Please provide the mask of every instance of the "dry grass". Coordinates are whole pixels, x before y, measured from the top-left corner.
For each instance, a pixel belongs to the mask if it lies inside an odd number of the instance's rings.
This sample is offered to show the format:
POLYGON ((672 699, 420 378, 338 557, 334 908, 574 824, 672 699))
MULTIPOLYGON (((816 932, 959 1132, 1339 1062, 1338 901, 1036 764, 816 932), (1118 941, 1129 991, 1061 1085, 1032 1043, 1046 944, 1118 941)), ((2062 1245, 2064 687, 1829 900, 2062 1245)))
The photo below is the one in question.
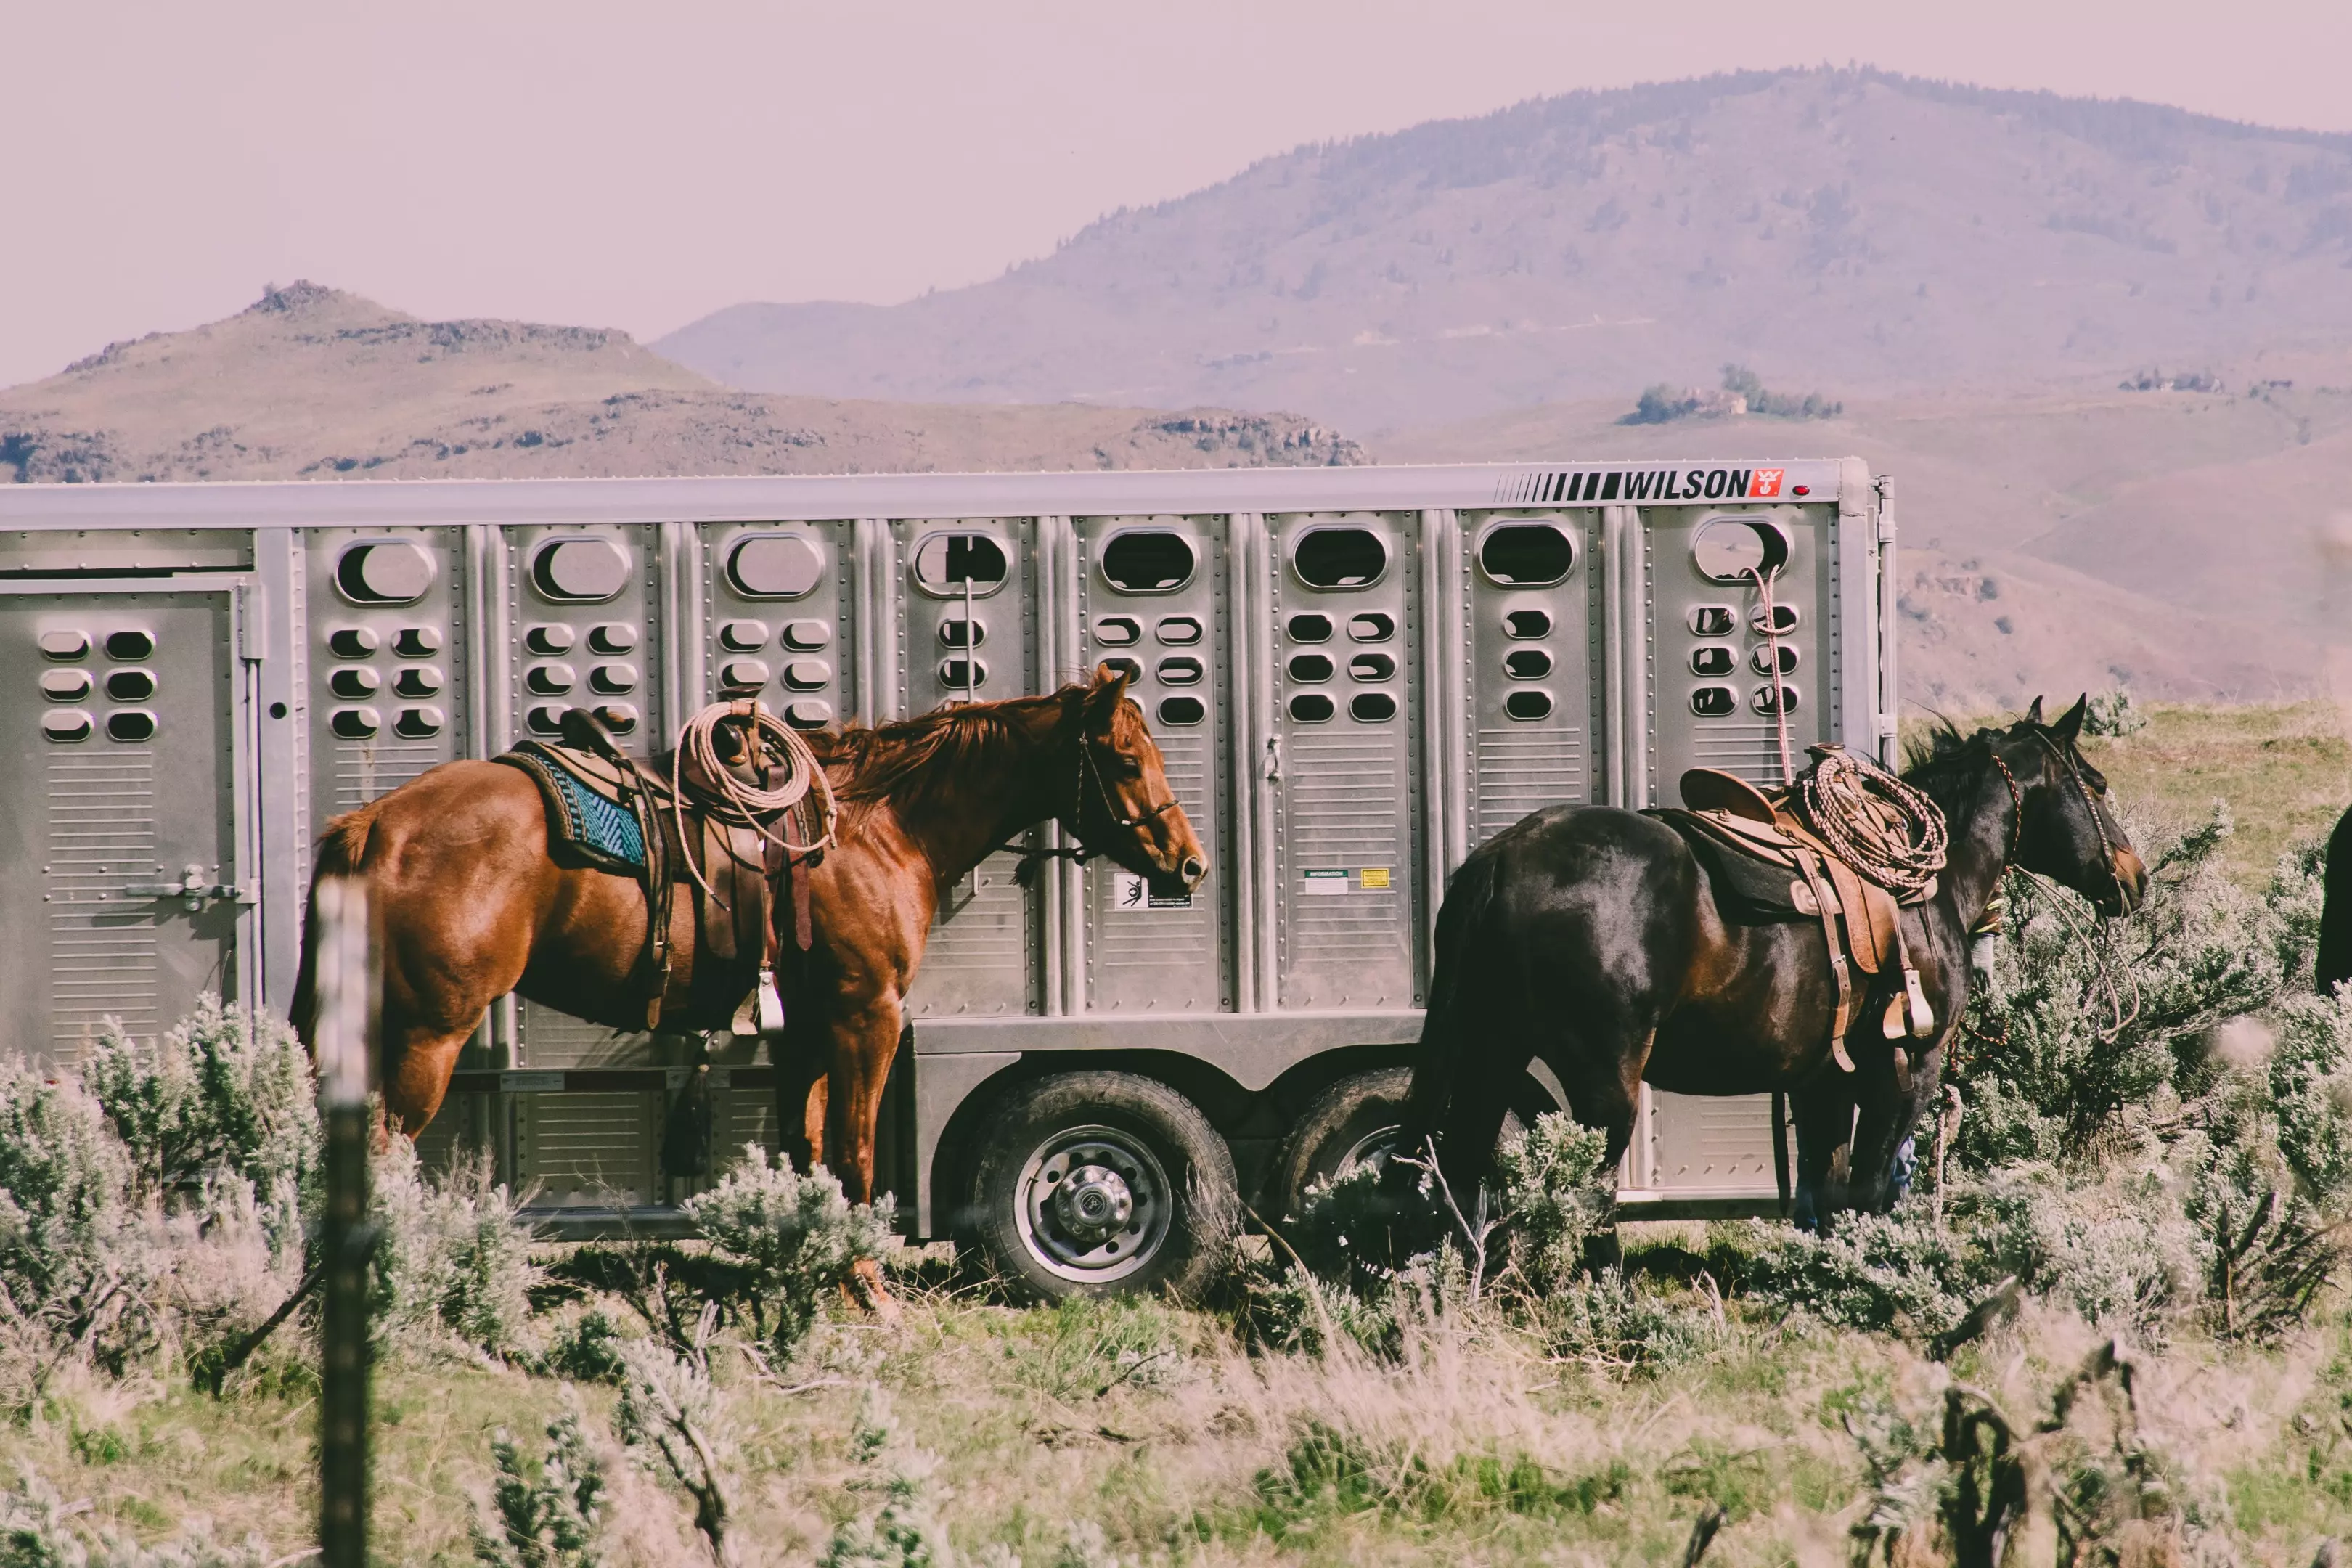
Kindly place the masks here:
MULTIPOLYGON (((741 1357, 721 1357, 739 1493, 735 1541, 745 1563, 810 1563, 842 1521, 873 1507, 851 1440, 869 1379, 890 1391, 902 1444, 936 1455, 931 1503, 959 1553, 1009 1548, 1030 1564, 1180 1562, 1203 1563, 1649 1563, 1677 1558, 1696 1516, 1712 1503, 1729 1515, 1710 1564, 1844 1563, 1864 1483, 1843 1415, 1874 1399, 1925 1414, 1951 1377, 1988 1389, 2014 1411, 2032 1410, 2096 1338, 2081 1320, 2041 1308, 1941 1367, 1885 1337, 1739 1319, 1716 1353, 1650 1378, 1547 1361, 1534 1338, 1490 1321, 1423 1323, 1402 1361, 1250 1354, 1221 1317, 1139 1301, 1023 1311, 950 1293, 917 1294, 896 1324, 847 1321, 824 1331, 794 1393, 760 1382, 741 1357), (1098 1526, 1100 1540, 1068 1556, 1074 1522, 1098 1526)), ((159 1384, 75 1381, 0 1435, 0 1468, 33 1463, 100 1521, 157 1539, 201 1513, 230 1539, 257 1530, 277 1553, 299 1551, 310 1534, 314 1403, 299 1385, 224 1401, 159 1384)), ((2324 1325, 2272 1352, 2180 1343, 2144 1365, 2144 1422, 2190 1497, 2235 1518, 2226 1533, 2248 1562, 2305 1563, 2318 1537, 2352 1531, 2352 1437, 2345 1430, 2352 1324, 2333 1312, 2324 1325)), ((388 1562, 467 1563, 467 1500, 487 1484, 490 1434, 501 1426, 530 1439, 560 1403, 555 1383, 519 1372, 450 1364, 384 1368, 378 1378, 376 1550, 388 1562)), ((651 1564, 706 1561, 676 1491, 627 1468, 616 1451, 610 1562, 651 1564)), ((607 1391, 588 1390, 594 1423, 610 1408, 607 1391)))

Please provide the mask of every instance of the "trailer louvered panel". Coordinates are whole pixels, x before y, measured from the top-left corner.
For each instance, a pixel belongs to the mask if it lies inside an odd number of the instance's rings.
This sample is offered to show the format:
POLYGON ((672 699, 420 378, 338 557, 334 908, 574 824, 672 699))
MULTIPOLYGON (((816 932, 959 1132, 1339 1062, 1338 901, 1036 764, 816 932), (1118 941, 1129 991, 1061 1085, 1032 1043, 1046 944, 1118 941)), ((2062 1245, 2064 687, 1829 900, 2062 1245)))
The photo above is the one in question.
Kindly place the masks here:
POLYGON ((155 756, 148 748, 115 748, 105 752, 50 752, 47 792, 50 960, 54 1019, 51 1043, 58 1061, 70 1061, 111 1016, 136 1038, 152 1039, 176 1019, 163 1015, 154 901, 128 901, 121 892, 126 881, 153 879, 157 859, 155 756))
POLYGON ((1582 731, 1566 727, 1549 734, 1531 735, 1510 730, 1480 730, 1477 738, 1477 793, 1473 843, 1481 842, 1532 813, 1551 805, 1584 801, 1588 797, 1582 731))
POLYGON ((560 1095, 529 1094, 516 1096, 517 1146, 520 1161, 542 1205, 630 1205, 656 1201, 659 1195, 656 1163, 664 1099, 658 1093, 587 1092, 560 1095))

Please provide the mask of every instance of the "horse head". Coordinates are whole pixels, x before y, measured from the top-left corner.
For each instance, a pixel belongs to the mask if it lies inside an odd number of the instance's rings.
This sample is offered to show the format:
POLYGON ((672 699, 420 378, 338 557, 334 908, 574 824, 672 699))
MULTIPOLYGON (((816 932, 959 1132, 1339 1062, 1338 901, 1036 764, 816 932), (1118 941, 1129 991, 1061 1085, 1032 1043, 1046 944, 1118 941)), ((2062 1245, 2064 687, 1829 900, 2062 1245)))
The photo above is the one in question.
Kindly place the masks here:
POLYGON ((2000 737, 1994 748, 2015 794, 2015 865, 2074 889, 2110 918, 2129 914, 2146 899, 2147 869, 2111 810, 2105 777, 2083 756, 2077 744, 2088 707, 2086 694, 2053 723, 2044 723, 2039 696, 2024 716, 2000 737))
POLYGON ((1155 893, 1186 895, 1208 874, 1207 854, 1168 782, 1162 754, 1150 735, 1140 706, 1125 696, 1129 674, 1103 664, 1081 697, 1077 716, 1076 784, 1072 805, 1061 820, 1081 844, 1148 879, 1155 893))

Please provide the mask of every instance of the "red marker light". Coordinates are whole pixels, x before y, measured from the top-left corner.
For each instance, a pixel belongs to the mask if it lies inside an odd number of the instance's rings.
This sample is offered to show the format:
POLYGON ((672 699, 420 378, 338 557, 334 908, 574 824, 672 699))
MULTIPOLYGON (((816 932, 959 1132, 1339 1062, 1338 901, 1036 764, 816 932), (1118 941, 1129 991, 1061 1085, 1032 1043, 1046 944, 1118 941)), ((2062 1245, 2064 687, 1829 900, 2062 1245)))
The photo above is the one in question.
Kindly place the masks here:
POLYGON ((1794 487, 1792 493, 1798 496, 1803 496, 1810 493, 1810 486, 1799 485, 1794 487))

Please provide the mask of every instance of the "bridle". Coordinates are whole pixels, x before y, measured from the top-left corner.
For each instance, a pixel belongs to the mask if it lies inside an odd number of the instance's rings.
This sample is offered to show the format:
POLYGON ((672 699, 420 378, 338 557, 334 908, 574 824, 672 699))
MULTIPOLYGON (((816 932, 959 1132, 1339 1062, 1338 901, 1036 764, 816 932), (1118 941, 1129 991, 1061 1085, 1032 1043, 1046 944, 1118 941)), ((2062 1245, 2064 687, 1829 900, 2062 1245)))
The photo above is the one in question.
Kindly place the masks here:
MULTIPOLYGON (((2095 795, 2074 758, 2056 743, 2041 725, 2029 725, 2029 732, 2055 761, 2084 805, 2100 846, 2102 867, 2106 872, 2118 901, 2118 911, 2128 911, 2130 900, 2117 870, 2115 849, 2095 795)), ((2022 833, 2022 792, 2012 773, 1996 748, 1987 747, 1990 754, 2003 778, 2011 799, 2012 814, 2004 868, 2016 868, 2015 860, 2022 833)))
POLYGON ((1016 878, 1027 878, 1037 862, 1062 858, 1082 866, 1110 852, 1083 843, 1083 826, 1091 784, 1092 799, 1099 805, 1110 828, 1132 832, 1178 808, 1180 803, 1171 791, 1167 801, 1135 816, 1121 814, 1093 754, 1094 743, 1082 725, 1075 742, 1076 761, 1068 816, 1058 817, 1081 842, 1071 846, 1030 847, 1013 839, 996 847, 995 852, 1011 852, 1022 858, 1016 878))

